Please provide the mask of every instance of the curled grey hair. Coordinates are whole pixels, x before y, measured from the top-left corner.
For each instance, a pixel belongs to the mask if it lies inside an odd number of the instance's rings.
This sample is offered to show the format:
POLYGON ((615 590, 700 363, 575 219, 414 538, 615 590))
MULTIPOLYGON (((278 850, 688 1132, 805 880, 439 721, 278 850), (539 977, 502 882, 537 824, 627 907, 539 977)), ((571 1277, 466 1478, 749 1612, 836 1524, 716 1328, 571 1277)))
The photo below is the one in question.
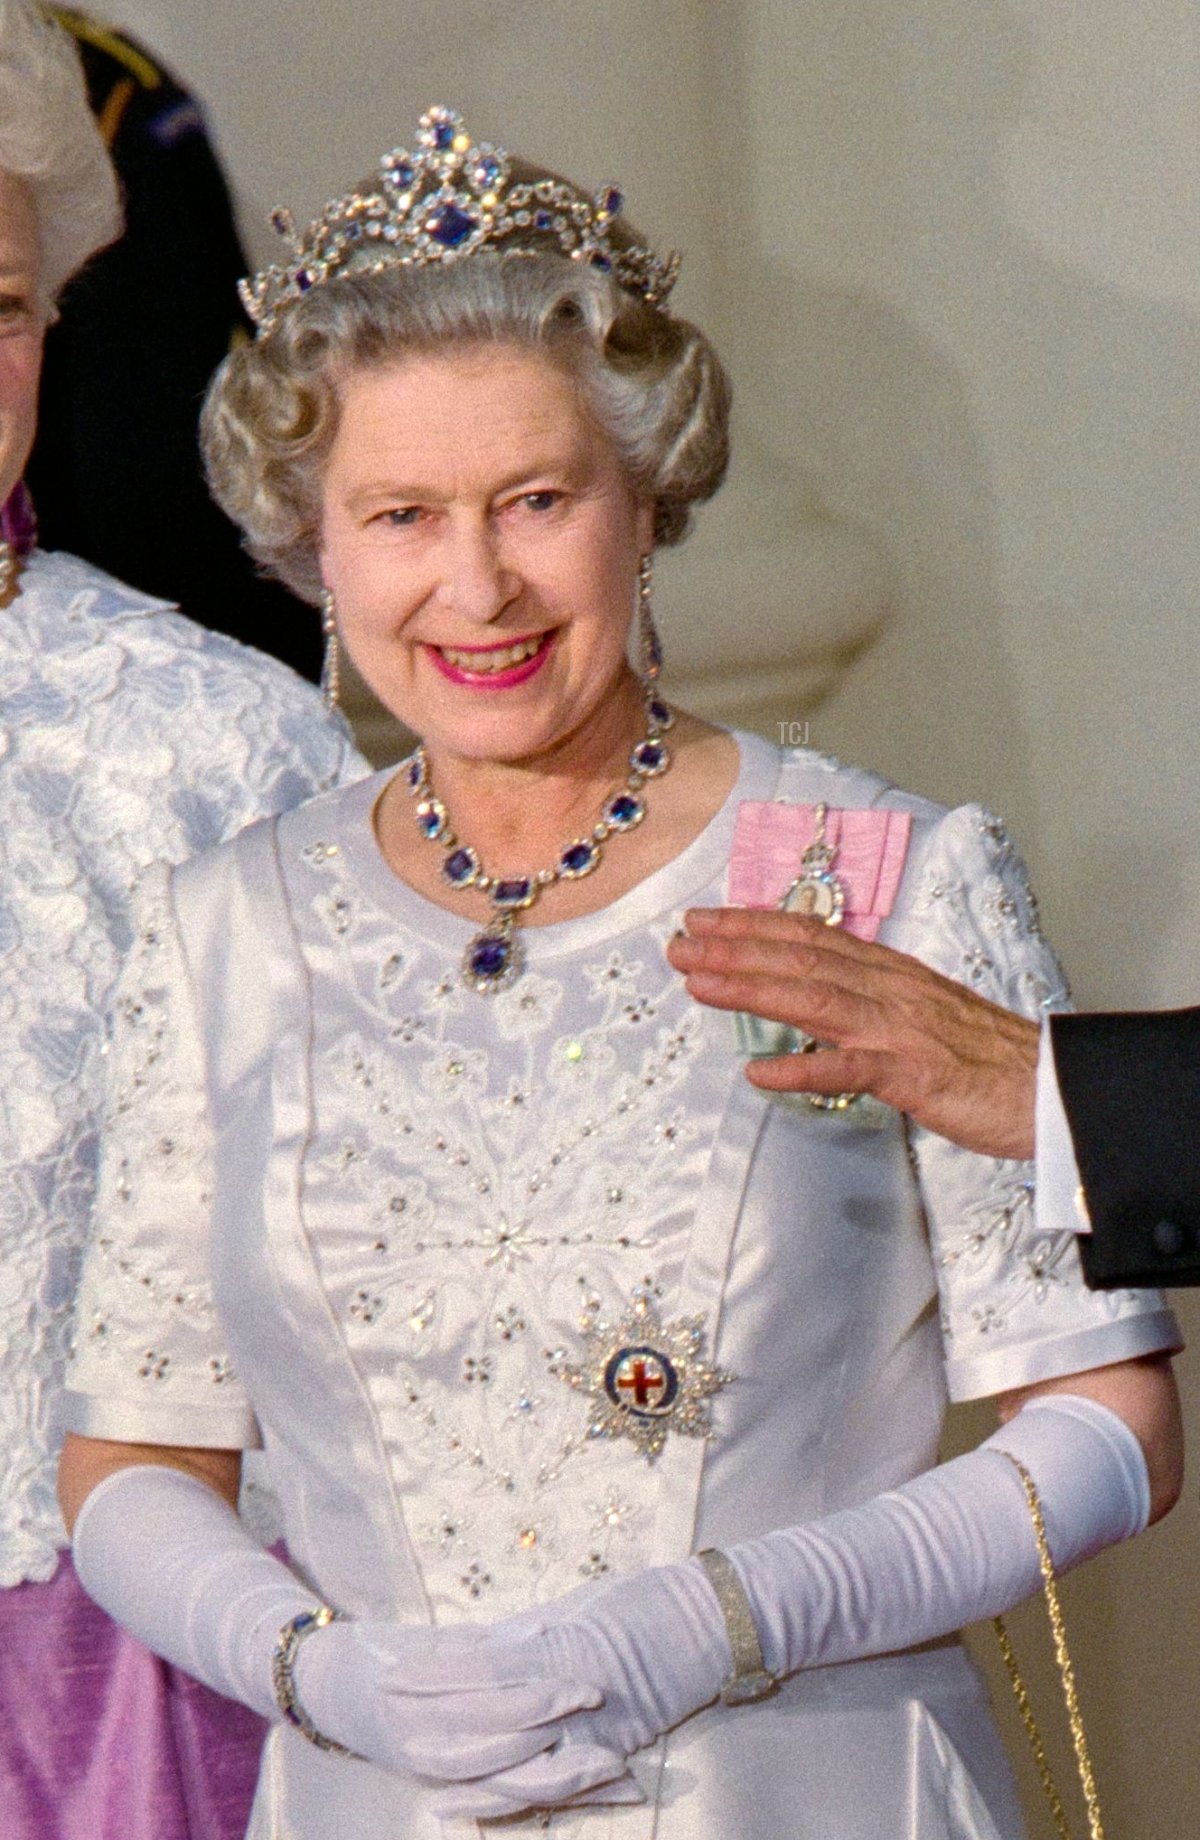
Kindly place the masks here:
POLYGON ((76 49, 66 32, 48 19, 34 0, 0 0, 0 169, 27 182, 33 191, 41 243, 39 294, 48 307, 71 275, 96 251, 114 239, 122 226, 116 175, 87 102, 83 73, 76 49))
POLYGON ((423 268, 397 266, 375 275, 348 273, 317 287, 287 308, 270 334, 231 353, 214 378, 202 416, 202 445, 211 488, 219 504, 241 528, 254 559, 310 602, 320 598, 319 540, 322 474, 338 422, 337 381, 350 371, 384 365, 407 353, 440 354, 457 345, 504 343, 542 352, 570 373, 588 408, 612 442, 633 490, 655 502, 655 542, 673 544, 686 533, 690 506, 711 496, 723 479, 728 456, 729 387, 716 352, 698 329, 624 292, 610 277, 558 255, 479 251, 459 262, 423 268))

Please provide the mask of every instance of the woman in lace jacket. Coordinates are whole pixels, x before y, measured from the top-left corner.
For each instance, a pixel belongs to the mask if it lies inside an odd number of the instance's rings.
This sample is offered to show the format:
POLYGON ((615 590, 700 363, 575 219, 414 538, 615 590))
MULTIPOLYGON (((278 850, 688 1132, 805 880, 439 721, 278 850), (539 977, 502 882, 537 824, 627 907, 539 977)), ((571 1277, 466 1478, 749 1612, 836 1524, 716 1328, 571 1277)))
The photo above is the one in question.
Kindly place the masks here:
POLYGON ((1060 1568, 1130 1534, 1171 1505, 1180 1479, 1170 1317, 1154 1293, 1088 1294, 1070 1232, 1034 1228, 1027 1167, 968 1155, 869 1100, 783 1103, 744 1077, 745 1058, 799 1047, 796 1036, 706 1006, 694 945, 714 904, 799 905, 1032 1013, 1062 996, 1019 862, 998 823, 974 807, 949 813, 835 761, 709 727, 662 702, 649 604, 651 559, 719 483, 726 459, 726 380, 706 338, 664 306, 674 267, 640 242, 614 192, 593 195, 472 140, 458 116, 432 109, 412 151, 396 150, 247 290, 260 335, 218 375, 205 413, 209 472, 258 557, 314 602, 383 701, 424 738, 402 766, 260 827, 199 863, 148 877, 114 1023, 102 1194, 79 1318, 62 1492, 88 1588, 152 1647, 273 1720, 252 1834, 435 1836, 442 1816, 495 1817, 596 1840, 1019 1836, 1022 1822, 982 1688, 954 1632, 1036 1590, 1039 1564, 1018 1462, 1034 1477, 1060 1568), (241 1451, 263 1442, 280 1496, 291 1564, 257 1551, 232 1514, 241 1451), (935 1464, 945 1397, 996 1396, 1004 1427, 971 1455, 935 1464))
POLYGON ((73 557, 37 550, 20 476, 34 431, 41 338, 67 277, 120 227, 115 180, 87 106, 75 52, 34 4, 0 3, 0 738, 0 1407, 0 1826, 7 1840, 186 1840, 201 1833, 230 1840, 243 1830, 263 1734, 257 1719, 160 1663, 98 1611, 74 1576, 54 1490, 65 1345, 94 1178, 104 1015, 129 934, 128 892, 152 860, 176 860, 338 779, 356 758, 315 694, 274 663, 216 637, 73 557))

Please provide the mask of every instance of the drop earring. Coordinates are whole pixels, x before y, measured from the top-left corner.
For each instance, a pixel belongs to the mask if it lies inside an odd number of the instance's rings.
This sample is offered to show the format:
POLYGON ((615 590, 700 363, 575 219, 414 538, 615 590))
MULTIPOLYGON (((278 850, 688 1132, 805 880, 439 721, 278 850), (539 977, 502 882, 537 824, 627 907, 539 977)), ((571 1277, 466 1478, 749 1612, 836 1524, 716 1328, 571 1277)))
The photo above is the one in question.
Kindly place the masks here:
POLYGON ((654 684, 660 676, 663 662, 662 646, 652 612, 652 585, 653 563, 651 554, 647 553, 639 559, 637 583, 637 609, 641 674, 643 684, 647 689, 654 684))
POLYGON ((322 631, 324 638, 324 651, 320 683, 321 692, 327 709, 332 712, 338 708, 340 685, 340 664, 338 632, 335 601, 332 591, 326 589, 322 596, 322 631))

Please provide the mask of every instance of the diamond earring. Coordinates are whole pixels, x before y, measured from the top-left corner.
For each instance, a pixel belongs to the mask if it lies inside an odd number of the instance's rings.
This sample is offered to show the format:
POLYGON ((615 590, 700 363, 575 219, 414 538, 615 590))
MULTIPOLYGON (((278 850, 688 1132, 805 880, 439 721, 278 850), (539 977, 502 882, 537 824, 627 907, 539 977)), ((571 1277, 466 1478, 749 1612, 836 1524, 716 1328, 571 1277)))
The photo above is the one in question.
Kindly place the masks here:
POLYGON ((642 684, 648 687, 654 684, 660 676, 663 662, 662 646, 654 619, 651 605, 653 564, 651 553, 647 553, 639 559, 637 586, 637 611, 642 684))
POLYGON ((338 632, 335 601, 331 590, 325 590, 321 600, 322 620, 322 632, 324 636, 324 652, 320 682, 320 689, 327 709, 332 712, 338 708, 340 685, 340 661, 338 632))

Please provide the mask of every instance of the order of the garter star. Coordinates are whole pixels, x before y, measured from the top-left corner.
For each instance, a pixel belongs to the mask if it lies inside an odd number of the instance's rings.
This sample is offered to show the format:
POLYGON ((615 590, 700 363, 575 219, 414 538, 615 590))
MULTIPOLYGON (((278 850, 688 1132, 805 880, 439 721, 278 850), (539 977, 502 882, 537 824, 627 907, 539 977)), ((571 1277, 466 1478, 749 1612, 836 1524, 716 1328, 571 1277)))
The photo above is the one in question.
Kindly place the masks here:
POLYGON ((585 1395, 590 1402, 588 1436, 595 1438, 628 1438, 650 1462, 660 1454, 670 1433, 706 1438, 713 1433, 710 1399, 734 1377, 707 1360, 704 1313, 662 1322, 653 1286, 648 1280, 634 1292, 629 1308, 615 1325, 603 1321, 595 1304, 581 1321, 585 1350, 582 1363, 570 1363, 565 1350, 557 1349, 547 1356, 551 1373, 585 1395))

